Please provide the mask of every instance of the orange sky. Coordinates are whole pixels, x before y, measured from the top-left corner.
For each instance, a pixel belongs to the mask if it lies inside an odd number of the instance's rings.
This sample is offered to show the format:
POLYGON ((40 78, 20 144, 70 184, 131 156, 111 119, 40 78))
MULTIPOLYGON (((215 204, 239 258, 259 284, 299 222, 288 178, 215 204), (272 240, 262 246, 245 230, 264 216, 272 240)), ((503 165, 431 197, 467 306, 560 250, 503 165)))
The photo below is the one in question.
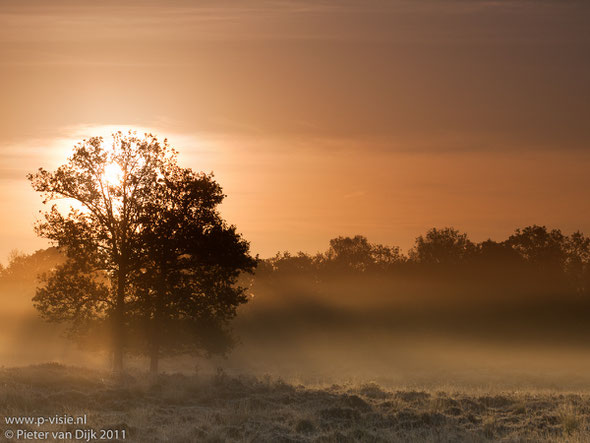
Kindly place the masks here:
POLYGON ((229 196, 221 211, 252 243, 253 251, 267 257, 278 250, 322 251, 333 236, 362 233, 374 241, 410 247, 414 238, 430 227, 452 225, 468 232, 474 240, 505 237, 516 227, 535 223, 590 233, 590 30, 590 3, 574 1, 374 1, 167 1, 0 1, 0 204, 0 258, 16 247, 27 252, 44 245, 31 228, 41 205, 23 175, 41 166, 53 168, 62 162, 76 140, 120 127, 146 129, 168 138, 181 152, 183 164, 199 170, 214 171, 229 196))

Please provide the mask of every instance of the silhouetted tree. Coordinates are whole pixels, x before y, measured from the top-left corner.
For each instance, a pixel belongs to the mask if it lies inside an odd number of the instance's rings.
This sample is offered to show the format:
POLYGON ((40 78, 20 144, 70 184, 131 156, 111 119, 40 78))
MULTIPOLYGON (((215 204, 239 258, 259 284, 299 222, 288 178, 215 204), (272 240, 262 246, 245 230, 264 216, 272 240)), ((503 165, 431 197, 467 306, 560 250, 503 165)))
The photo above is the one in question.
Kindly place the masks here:
POLYGON ((590 238, 585 236, 579 230, 567 238, 566 245, 566 252, 565 271, 574 286, 577 293, 585 295, 590 295, 590 238))
POLYGON ((483 261, 491 263, 495 262, 510 261, 512 262, 520 259, 520 255, 512 248, 504 242, 499 243, 490 239, 489 239, 476 245, 477 247, 477 257, 483 261))
POLYGON ((37 173, 27 175, 34 189, 45 196, 44 203, 61 198, 76 202, 78 208, 71 207, 65 215, 55 204, 45 215, 45 220, 36 225, 38 234, 51 240, 65 251, 69 260, 46 278, 44 288, 40 288, 34 300, 36 306, 46 318, 56 321, 67 321, 92 314, 103 315, 111 322, 113 335, 113 371, 121 371, 123 366, 124 332, 129 281, 129 276, 143 266, 145 261, 142 231, 145 225, 145 209, 160 178, 162 166, 175 163, 174 151, 169 148, 166 140, 162 143, 149 133, 140 138, 131 132, 125 135, 119 132, 114 134, 112 147, 105 147, 102 137, 93 137, 78 144, 66 163, 52 173, 41 168, 37 173), (97 277, 101 285, 93 283, 97 277))
POLYGON ((533 225, 521 229, 517 229, 514 234, 509 237, 506 244, 518 252, 521 257, 529 263, 541 268, 546 271, 558 271, 564 268, 567 257, 567 237, 558 229, 554 229, 550 231, 544 226, 533 225))
POLYGON ((353 237, 338 237, 330 240, 330 246, 324 257, 324 262, 336 268, 344 269, 361 272, 376 268, 384 269, 394 264, 398 263, 402 260, 399 248, 370 243, 365 236, 358 235, 353 237))
POLYGON ((461 233, 457 230, 450 227, 439 229, 433 228, 428 231, 425 236, 420 236, 416 239, 414 247, 410 250, 409 254, 411 259, 416 262, 426 264, 439 264, 454 265, 463 262, 474 254, 476 248, 474 244, 470 241, 465 233, 461 233))
POLYGON ((151 362, 150 368, 153 373, 158 372, 158 363, 161 352, 175 350, 194 351, 203 349, 210 352, 224 352, 232 343, 225 327, 228 321, 235 316, 237 307, 247 301, 246 288, 237 284, 238 278, 242 272, 252 272, 257 261, 249 255, 249 244, 236 232, 236 227, 227 225, 219 215, 217 208, 224 198, 221 187, 208 175, 173 165, 169 165, 162 170, 163 177, 155 188, 145 214, 143 237, 144 253, 148 259, 133 281, 135 297, 131 307, 145 320, 151 362))
POLYGON ((316 255, 315 257, 300 251, 296 254, 292 254, 288 252, 278 253, 273 257, 267 260, 268 267, 257 271, 257 275, 265 271, 269 273, 271 272, 283 274, 308 275, 317 271, 317 267, 319 258, 316 255))

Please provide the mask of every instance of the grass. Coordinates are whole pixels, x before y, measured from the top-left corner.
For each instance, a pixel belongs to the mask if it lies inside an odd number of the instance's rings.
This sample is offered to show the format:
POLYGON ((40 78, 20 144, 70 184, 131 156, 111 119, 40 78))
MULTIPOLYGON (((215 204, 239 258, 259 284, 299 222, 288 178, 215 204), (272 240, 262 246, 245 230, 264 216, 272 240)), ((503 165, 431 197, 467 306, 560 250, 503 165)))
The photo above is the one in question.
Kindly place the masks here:
MULTIPOLYGON (((104 372, 52 364, 0 370, 0 416, 51 416, 62 414, 76 416, 87 414, 89 428, 126 430, 127 441, 140 442, 339 442, 386 442, 395 441, 418 442, 475 442, 498 441, 525 442, 590 442, 590 395, 583 393, 548 392, 544 391, 498 392, 465 391, 455 388, 444 391, 429 389, 385 389, 374 383, 306 386, 271 378, 232 377, 221 371, 212 376, 169 374, 153 379, 139 372, 117 381, 104 372)), ((77 425, 11 425, 11 429, 48 430, 74 430, 77 425)), ((9 428, 2 417, 1 432, 9 428)))

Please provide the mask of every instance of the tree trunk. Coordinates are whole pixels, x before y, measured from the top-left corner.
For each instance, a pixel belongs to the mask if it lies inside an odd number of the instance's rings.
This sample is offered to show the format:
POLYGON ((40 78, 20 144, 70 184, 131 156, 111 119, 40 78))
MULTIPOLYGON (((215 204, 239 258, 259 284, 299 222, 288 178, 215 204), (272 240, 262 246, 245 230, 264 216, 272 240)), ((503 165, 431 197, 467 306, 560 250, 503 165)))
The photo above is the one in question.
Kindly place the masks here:
POLYGON ((167 267, 165 261, 160 264, 160 271, 159 280, 157 284, 158 289, 153 296, 152 302, 153 312, 153 317, 151 321, 151 328, 149 336, 150 340, 150 373, 153 375, 157 375, 158 371, 160 351, 160 336, 162 333, 162 323, 164 307, 163 304, 163 300, 166 293, 166 283, 167 267))
POLYGON ((154 303, 154 311, 151 323, 150 340, 150 373, 153 375, 157 375, 158 371, 160 348, 161 321, 162 315, 162 304, 161 299, 163 292, 163 285, 160 281, 160 291, 156 293, 154 303))
POLYGON ((117 285, 117 293, 115 310, 113 318, 114 322, 113 329, 113 372, 119 374, 123 372, 123 360, 124 338, 125 305, 125 303, 126 270, 123 262, 121 263, 119 269, 117 285))

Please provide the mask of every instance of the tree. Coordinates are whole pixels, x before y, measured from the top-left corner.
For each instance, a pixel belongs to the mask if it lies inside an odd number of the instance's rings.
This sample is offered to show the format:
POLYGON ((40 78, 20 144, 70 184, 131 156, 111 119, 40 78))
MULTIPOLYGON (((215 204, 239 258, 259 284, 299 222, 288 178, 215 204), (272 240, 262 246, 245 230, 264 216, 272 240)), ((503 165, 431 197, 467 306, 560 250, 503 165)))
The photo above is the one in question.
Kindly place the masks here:
POLYGON ((590 238, 583 235, 580 231, 576 231, 566 239, 566 257, 565 270, 577 293, 587 295, 590 291, 590 238))
POLYGON ((110 323, 113 333, 114 371, 121 371, 126 328, 144 333, 150 349, 152 371, 156 372, 161 348, 223 350, 231 344, 225 327, 228 320, 234 316, 238 305, 247 301, 246 288, 236 284, 241 272, 251 272, 257 263, 249 254, 249 244, 219 216, 217 208, 225 196, 212 176, 179 167, 176 162, 176 152, 150 134, 140 139, 133 133, 113 134, 113 148, 105 149, 102 138, 92 138, 79 144, 67 164, 50 173, 42 169, 29 177, 35 189, 45 194, 48 200, 61 197, 76 200, 82 209, 71 208, 66 216, 54 205, 37 228, 39 233, 55 242, 67 252, 66 262, 44 277, 44 286, 39 288, 34 299, 35 306, 48 321, 69 321, 73 333, 78 333, 95 321, 110 323))
POLYGON ((563 270, 567 259, 567 244, 568 238, 558 229, 554 229, 550 231, 544 226, 533 225, 520 229, 516 229, 515 233, 508 238, 506 244, 519 253, 524 260, 541 270, 553 272, 559 272, 563 270))
POLYGON ((36 277, 41 274, 49 272, 64 261, 63 257, 56 248, 47 248, 49 249, 39 250, 31 254, 24 254, 13 251, 10 253, 8 266, 4 268, 0 275, 0 301, 5 311, 9 310, 22 312, 30 310, 30 303, 31 293, 34 293, 37 283, 36 277))
POLYGON ((122 372, 127 299, 130 275, 144 266, 145 257, 142 232, 146 222, 145 213, 164 166, 175 164, 175 154, 166 141, 162 142, 149 133, 142 138, 131 132, 124 134, 118 132, 113 134, 112 147, 106 147, 102 137, 93 137, 78 143, 66 163, 53 172, 40 168, 38 172, 27 176, 35 190, 45 195, 44 203, 58 199, 67 199, 78 207, 70 206, 67 214, 55 204, 44 215, 44 221, 39 222, 36 228, 38 234, 51 240, 66 252, 68 261, 46 277, 44 287, 39 289, 34 299, 35 305, 45 318, 55 321, 73 321, 92 315, 100 315, 109 320, 112 326, 113 370, 122 372))
POLYGON ((9 280, 18 281, 20 285, 25 281, 30 281, 32 276, 38 275, 48 271, 63 262, 63 258, 57 248, 49 248, 38 250, 31 254, 25 254, 15 250, 11 251, 8 257, 8 266, 3 268, 3 277, 9 280))
POLYGON ((223 352, 232 344, 224 326, 235 316, 237 307, 247 301, 246 288, 237 284, 238 278, 242 272, 252 272, 258 261, 249 255, 249 244, 236 231, 236 227, 228 225, 219 215, 217 208, 225 196, 220 186, 213 180, 212 176, 169 164, 162 172, 163 176, 153 191, 152 197, 146 209, 142 244, 147 261, 133 281, 136 296, 133 305, 138 318, 142 318, 149 349, 151 372, 157 373, 159 357, 164 350, 223 352))
POLYGON ((453 265, 462 262, 471 257, 475 250, 475 246, 468 238, 466 233, 461 233, 457 230, 450 227, 439 229, 433 228, 428 231, 425 236, 420 236, 416 239, 414 248, 411 249, 409 253, 411 259, 416 262, 428 264, 440 264, 453 265))
POLYGON ((373 268, 385 268, 403 261, 398 247, 389 247, 378 244, 371 244, 366 237, 361 235, 357 235, 353 237, 338 237, 330 240, 330 246, 325 255, 326 262, 339 268, 363 272, 373 268))
POLYGON ((296 254, 292 254, 286 251, 284 252, 279 252, 273 257, 265 260, 259 264, 256 272, 257 276, 262 275, 266 275, 279 274, 283 276, 295 276, 298 278, 304 276, 313 281, 317 279, 318 264, 322 258, 321 255, 312 256, 301 251, 296 254))

